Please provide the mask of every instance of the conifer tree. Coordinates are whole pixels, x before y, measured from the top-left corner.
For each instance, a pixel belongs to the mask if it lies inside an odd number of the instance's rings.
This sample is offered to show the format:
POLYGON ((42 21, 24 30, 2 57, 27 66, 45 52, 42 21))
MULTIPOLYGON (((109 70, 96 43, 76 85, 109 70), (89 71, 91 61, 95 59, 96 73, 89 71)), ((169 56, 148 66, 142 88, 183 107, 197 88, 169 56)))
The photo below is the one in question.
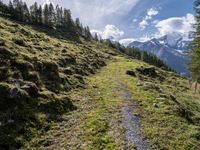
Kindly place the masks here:
POLYGON ((42 25, 42 16, 43 18, 42 11, 42 6, 40 5, 37 11, 38 23, 40 25, 42 25))
POLYGON ((196 29, 195 36, 192 46, 192 61, 190 65, 190 70, 192 73, 193 79, 198 82, 200 83, 200 0, 197 0, 195 4, 196 16, 196 22, 195 27, 196 29))
POLYGON ((15 12, 12 1, 9 1, 8 10, 11 17, 12 19, 14 15, 14 10, 15 12))
POLYGON ((94 38, 95 41, 98 41, 99 40, 98 37, 97 33, 95 33, 94 38))
POLYGON ((69 28, 72 27, 73 23, 72 24, 71 11, 67 9, 64 9, 63 20, 63 22, 62 26, 67 29, 71 29, 69 28))
POLYGON ((35 24, 39 23, 38 22, 38 5, 36 1, 30 8, 31 22, 35 24))
POLYGON ((26 3, 24 1, 23 8, 23 21, 28 23, 29 21, 30 23, 30 15, 29 10, 26 3))
POLYGON ((44 25, 48 26, 49 22, 48 13, 49 15, 49 8, 48 4, 45 4, 43 12, 43 15, 44 19, 43 17, 44 21, 44 25))
POLYGON ((53 27, 55 22, 55 12, 54 7, 52 3, 49 4, 48 18, 48 25, 51 27, 53 27))

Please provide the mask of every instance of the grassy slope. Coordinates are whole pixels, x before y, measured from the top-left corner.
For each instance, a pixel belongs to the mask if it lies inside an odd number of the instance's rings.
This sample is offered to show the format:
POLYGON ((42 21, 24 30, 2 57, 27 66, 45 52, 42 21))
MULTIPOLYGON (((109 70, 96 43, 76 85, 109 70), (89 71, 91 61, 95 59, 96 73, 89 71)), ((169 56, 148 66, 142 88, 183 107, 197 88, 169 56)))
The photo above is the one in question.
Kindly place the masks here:
MULTIPOLYGON (((79 44, 66 40, 61 40, 57 38, 53 38, 30 28, 31 27, 20 26, 1 19, 0 24, 1 35, 0 40, 5 42, 7 47, 18 54, 17 60, 30 61, 27 58, 37 57, 42 62, 46 60, 58 64, 58 71, 60 79, 64 76, 68 80, 72 81, 72 84, 68 84, 67 88, 63 88, 63 82, 59 82, 60 91, 56 92, 48 88, 52 85, 46 84, 45 80, 50 81, 40 71, 32 70, 38 73, 40 77, 40 81, 43 83, 38 92, 46 97, 41 99, 39 95, 35 100, 40 103, 43 103, 60 100, 65 101, 62 97, 67 97, 76 109, 72 111, 68 111, 56 112, 54 108, 60 109, 67 106, 59 103, 45 106, 45 109, 50 109, 52 113, 43 111, 39 109, 34 113, 34 119, 38 121, 31 121, 31 126, 27 126, 25 132, 31 134, 24 139, 23 133, 20 129, 13 133, 12 140, 23 143, 23 149, 89 149, 122 149, 128 147, 124 138, 124 129, 121 122, 121 109, 123 106, 123 98, 120 96, 118 87, 121 82, 125 84, 132 94, 133 100, 138 103, 138 112, 142 119, 143 134, 148 139, 153 149, 198 149, 200 137, 200 99, 198 95, 195 96, 189 89, 188 81, 170 72, 166 72, 159 69, 157 71, 164 80, 157 78, 152 78, 141 75, 134 77, 126 75, 126 71, 137 67, 149 65, 139 61, 120 56, 116 56, 109 61, 107 61, 113 51, 100 45, 90 42, 82 41, 83 43, 79 44), (67 52, 68 56, 76 56, 76 62, 69 67, 80 68, 78 72, 75 69, 72 75, 64 74, 63 69, 70 66, 64 66, 60 63, 59 59, 64 57, 63 53, 67 52), (106 61, 108 65, 102 69, 96 75, 91 75, 85 80, 86 84, 82 84, 81 76, 95 72, 97 68, 101 68, 101 61, 106 61), (25 39, 28 46, 19 46, 12 39, 17 36, 25 39), (23 28, 35 36, 30 38, 20 32, 23 28), (90 65, 92 70, 87 70, 88 66, 84 67, 86 65, 95 63, 100 67, 94 65, 90 65), (55 115, 56 119, 49 118, 49 114, 55 115), (80 86, 85 88, 75 88, 80 86), (40 51, 37 49, 44 49, 40 51)), ((15 86, 10 82, 13 78, 12 73, 14 70, 10 67, 10 74, 8 78, 3 80, 2 84, 7 84, 10 86, 15 86)), ((14 128, 16 124, 5 124, 10 129, 14 128)), ((0 110, 1 115, 6 113, 0 110)), ((0 134, 4 138, 5 134, 0 134)), ((26 120, 29 124, 30 120, 26 120)), ((8 117, 11 114, 7 113, 8 117)))
POLYGON ((110 53, 116 53, 104 46, 91 41, 86 41, 82 38, 72 37, 68 40, 58 32, 58 34, 52 29, 28 26, 0 18, 0 94, 2 95, 0 98, 0 122, 1 126, 0 133, 0 148, 13 149, 22 145, 31 139, 38 132, 46 132, 51 124, 58 121, 61 115, 77 108, 75 107, 67 94, 75 88, 83 88, 85 83, 84 81, 84 77, 90 74, 94 74, 96 70, 106 65, 106 60, 111 57, 110 53))
POLYGON ((142 82, 136 77, 126 75, 126 70, 141 66, 149 66, 139 61, 117 56, 114 60, 110 61, 107 66, 103 68, 100 72, 87 78, 87 85, 85 89, 72 92, 70 95, 79 110, 67 115, 63 115, 64 120, 60 123, 54 124, 53 129, 43 135, 39 136, 31 142, 31 147, 36 147, 36 149, 44 149, 44 145, 38 144, 38 141, 53 141, 51 145, 45 148, 49 149, 58 149, 62 148, 73 149, 83 149, 87 150, 94 149, 121 149, 128 148, 133 149, 133 146, 125 144, 124 129, 122 125, 122 119, 121 110, 123 106, 123 99, 118 88, 121 82, 125 84, 132 94, 133 100, 138 103, 138 108, 137 110, 142 119, 142 123, 143 133, 150 143, 152 149, 198 149, 199 145, 199 133, 200 127, 199 123, 200 111, 199 112, 200 103, 199 96, 194 96, 192 92, 187 88, 188 84, 188 81, 172 73, 166 72, 158 69, 157 71, 165 77, 165 80, 161 82, 157 79, 147 78, 142 81, 159 85, 162 90, 160 93, 154 87, 147 89, 139 84, 142 82), (176 97, 176 100, 172 100, 169 95, 176 97), (183 115, 182 109, 184 109, 184 113, 183 115))

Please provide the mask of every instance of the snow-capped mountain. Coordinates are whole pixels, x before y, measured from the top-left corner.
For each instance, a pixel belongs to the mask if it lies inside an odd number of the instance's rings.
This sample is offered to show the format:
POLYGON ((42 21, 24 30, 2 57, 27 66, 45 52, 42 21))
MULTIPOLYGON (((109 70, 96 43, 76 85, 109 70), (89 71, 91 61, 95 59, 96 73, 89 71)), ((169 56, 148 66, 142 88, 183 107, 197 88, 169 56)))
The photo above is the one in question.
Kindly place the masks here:
POLYGON ((189 75, 188 67, 187 67, 190 60, 189 56, 185 53, 189 50, 189 46, 192 40, 192 33, 191 33, 186 36, 178 33, 172 33, 158 38, 154 38, 148 41, 144 42, 135 41, 129 44, 128 46, 131 47, 136 47, 142 50, 152 53, 156 55, 167 63, 170 67, 174 69, 178 72, 184 75, 189 75))

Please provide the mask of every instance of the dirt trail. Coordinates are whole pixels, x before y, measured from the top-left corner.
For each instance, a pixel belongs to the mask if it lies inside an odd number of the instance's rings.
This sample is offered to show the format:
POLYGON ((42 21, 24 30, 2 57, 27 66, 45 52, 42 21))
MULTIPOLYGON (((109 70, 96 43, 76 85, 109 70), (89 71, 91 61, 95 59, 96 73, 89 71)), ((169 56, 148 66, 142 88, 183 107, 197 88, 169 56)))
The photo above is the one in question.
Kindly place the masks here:
POLYGON ((127 89, 126 85, 122 84, 119 84, 119 86, 120 96, 123 98, 124 102, 124 106, 122 109, 122 113, 123 121, 122 119, 123 126, 124 126, 126 130, 125 135, 126 141, 128 145, 134 145, 134 147, 138 150, 150 150, 148 142, 145 140, 141 133, 141 129, 140 118, 136 113, 137 104, 135 104, 132 100, 131 95, 127 89))

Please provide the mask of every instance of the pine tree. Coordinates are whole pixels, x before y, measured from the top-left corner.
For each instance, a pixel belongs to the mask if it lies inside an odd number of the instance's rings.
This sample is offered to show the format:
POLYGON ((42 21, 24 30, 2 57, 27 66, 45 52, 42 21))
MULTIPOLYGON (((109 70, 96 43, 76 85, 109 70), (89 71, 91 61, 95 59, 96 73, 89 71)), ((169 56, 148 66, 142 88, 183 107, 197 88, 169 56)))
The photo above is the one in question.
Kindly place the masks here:
POLYGON ((192 73, 193 78, 195 81, 200 82, 200 0, 197 0, 195 4, 196 16, 196 26, 195 24, 196 31, 194 40, 192 46, 192 61, 190 66, 190 70, 192 73))
POLYGON ((72 21, 71 14, 70 10, 66 9, 64 9, 63 19, 62 26, 67 29, 70 30, 70 26, 71 28, 73 24, 72 21))
POLYGON ((55 10, 56 12, 55 11, 56 15, 55 14, 56 18, 55 20, 57 21, 55 21, 56 23, 55 22, 56 26, 60 27, 62 24, 62 14, 63 16, 62 8, 59 7, 59 5, 57 5, 55 10))
POLYGON ((23 17, 23 21, 29 23, 30 21, 30 15, 29 10, 26 3, 24 1, 23 8, 23 14, 24 12, 23 17))
POLYGON ((94 38, 95 41, 99 41, 97 33, 95 33, 94 38))
POLYGON ((91 39, 92 35, 91 35, 89 27, 87 26, 85 29, 85 36, 87 39, 91 39))
POLYGON ((38 14, 37 13, 38 9, 38 5, 36 1, 30 8, 30 12, 31 20, 32 23, 37 24, 38 22, 38 14))
POLYGON ((52 3, 49 4, 48 18, 48 25, 51 27, 53 27, 55 23, 55 17, 56 19, 55 14, 55 12, 54 7, 52 3))
POLYGON ((7 6, 0 0, 0 14, 5 15, 3 16, 7 15, 8 11, 9 11, 7 6))
POLYGON ((42 14, 42 6, 40 5, 37 11, 38 23, 40 25, 42 25, 42 20, 43 22, 42 17, 43 17, 42 14))
POLYGON ((44 25, 48 26, 49 22, 49 17, 48 19, 49 14, 48 16, 49 12, 49 8, 48 4, 45 4, 43 12, 44 21, 44 25))

